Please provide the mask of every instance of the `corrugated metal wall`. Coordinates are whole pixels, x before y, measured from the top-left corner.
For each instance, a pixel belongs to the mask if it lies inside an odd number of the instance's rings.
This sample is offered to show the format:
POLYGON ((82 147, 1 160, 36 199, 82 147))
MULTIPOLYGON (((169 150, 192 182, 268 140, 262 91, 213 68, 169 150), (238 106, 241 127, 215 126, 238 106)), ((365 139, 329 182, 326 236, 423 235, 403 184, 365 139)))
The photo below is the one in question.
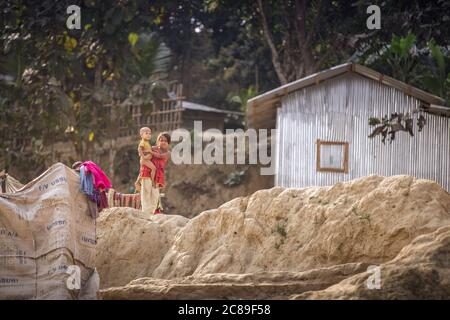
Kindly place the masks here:
POLYGON ((277 148, 275 185, 287 187, 300 187, 332 185, 338 181, 344 181, 371 174, 376 174, 385 176, 405 174, 436 181, 450 192, 450 119, 424 113, 427 123, 422 132, 417 132, 417 127, 415 122, 415 137, 411 137, 405 132, 399 132, 392 144, 381 144, 381 137, 368 138, 372 128, 368 124, 368 118, 372 116, 380 117, 393 112, 405 112, 414 110, 420 105, 420 101, 397 90, 356 74, 349 73, 326 81, 318 85, 302 89, 286 96, 282 102, 282 107, 278 109, 277 120, 277 148), (317 139, 323 140, 349 142, 349 173, 316 172, 316 143, 317 139))

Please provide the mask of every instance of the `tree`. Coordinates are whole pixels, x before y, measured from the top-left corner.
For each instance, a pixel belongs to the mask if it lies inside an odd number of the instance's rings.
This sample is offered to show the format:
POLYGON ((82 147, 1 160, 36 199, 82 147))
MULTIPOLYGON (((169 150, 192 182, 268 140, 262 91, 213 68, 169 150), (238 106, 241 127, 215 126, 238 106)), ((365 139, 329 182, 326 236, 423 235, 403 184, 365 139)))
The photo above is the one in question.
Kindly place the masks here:
MULTIPOLYGON (((433 39, 428 42, 428 46, 424 48, 418 48, 416 42, 415 34, 410 33, 405 37, 401 37, 394 35, 390 44, 386 46, 381 55, 375 55, 368 58, 374 68, 403 81, 422 88, 447 100, 447 103, 450 107, 450 67, 447 62, 450 58, 443 48, 437 45, 433 39)), ((422 131, 423 126, 426 124, 425 117, 421 114, 421 110, 415 110, 410 114, 394 113, 389 116, 386 115, 381 118, 369 118, 369 125, 375 127, 369 136, 371 138, 381 135, 383 144, 388 136, 391 143, 395 138, 397 133, 401 131, 409 132, 410 136, 414 136, 414 121, 417 120, 418 132, 422 131)))
POLYGON ((379 70, 384 70, 384 73, 388 74, 397 79, 404 82, 415 82, 420 75, 417 73, 418 55, 416 44, 416 36, 409 32, 406 37, 401 37, 394 34, 390 43, 391 44, 386 44, 385 49, 377 61, 372 64, 373 67, 379 70))
POLYGON ((448 105, 450 108, 450 52, 436 44, 435 40, 433 39, 428 43, 429 53, 427 57, 426 70, 429 72, 425 72, 420 81, 425 89, 434 94, 446 99, 448 105))
POLYGON ((148 75, 155 63, 150 63, 152 59, 166 59, 161 54, 168 51, 156 37, 148 41, 146 49, 141 50, 130 36, 152 31, 154 17, 149 1, 137 0, 124 2, 120 1, 112 5, 105 2, 89 0, 83 1, 53 1, 45 0, 38 4, 32 1, 10 1, 1 2, 0 9, 4 14, 2 22, 2 50, 0 91, 5 94, 0 102, 6 125, 2 127, 2 145, 7 153, 5 157, 20 166, 20 153, 26 150, 38 151, 41 145, 42 154, 31 153, 30 159, 34 158, 41 164, 55 155, 48 149, 57 141, 69 141, 75 146, 79 159, 85 159, 92 155, 94 143, 117 137, 119 121, 126 119, 122 103, 138 91, 137 87, 142 86, 143 74, 148 75), (66 8, 72 4, 80 5, 82 14, 82 30, 66 30, 66 8), (25 131, 19 126, 22 120, 29 124, 25 131), (143 73, 133 74, 138 71, 143 69, 143 73))
POLYGON ((227 10, 231 7, 241 6, 238 11, 244 24, 248 25, 247 32, 251 33, 253 38, 263 40, 270 50, 272 64, 281 85, 285 84, 343 60, 349 57, 355 48, 355 44, 359 38, 367 37, 365 26, 365 14, 361 14, 364 8, 360 5, 354 6, 348 2, 343 2, 319 0, 309 2, 301 0, 289 1, 245 1, 234 5, 229 1, 218 1, 208 1, 215 11, 227 10), (349 15, 353 19, 348 19, 349 15))
POLYGON ((450 106, 450 98, 449 94, 450 86, 450 52, 442 46, 438 45, 434 39, 429 40, 424 47, 420 47, 419 43, 416 36, 410 32, 404 37, 393 35, 391 42, 386 44, 381 50, 365 58, 361 62, 375 69, 384 74, 389 75, 397 79, 423 89, 431 93, 446 99, 450 106))

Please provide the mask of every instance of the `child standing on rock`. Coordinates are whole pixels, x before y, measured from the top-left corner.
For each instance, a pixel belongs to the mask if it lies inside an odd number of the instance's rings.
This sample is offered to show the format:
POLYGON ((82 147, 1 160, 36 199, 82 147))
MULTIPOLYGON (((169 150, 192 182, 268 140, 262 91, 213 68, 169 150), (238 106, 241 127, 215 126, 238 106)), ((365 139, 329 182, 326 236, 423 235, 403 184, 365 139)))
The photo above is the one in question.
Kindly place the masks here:
POLYGON ((159 188, 163 188, 165 185, 165 181, 164 176, 165 166, 170 158, 170 153, 169 149, 171 138, 167 132, 163 132, 158 135, 157 140, 157 146, 152 147, 151 152, 152 157, 151 161, 154 165, 156 169, 154 180, 154 184, 153 185, 149 170, 147 170, 145 165, 141 164, 140 176, 141 182, 141 197, 142 211, 147 212, 150 214, 155 213, 160 213, 159 202, 159 188))

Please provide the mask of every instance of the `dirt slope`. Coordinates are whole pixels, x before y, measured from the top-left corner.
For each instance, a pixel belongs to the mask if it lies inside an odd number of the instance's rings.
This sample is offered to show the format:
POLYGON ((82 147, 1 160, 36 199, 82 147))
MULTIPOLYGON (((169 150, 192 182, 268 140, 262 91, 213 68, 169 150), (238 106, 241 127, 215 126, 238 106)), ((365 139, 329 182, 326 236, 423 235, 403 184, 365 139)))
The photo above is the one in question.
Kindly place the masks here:
POLYGON ((176 165, 170 164, 166 171, 166 176, 167 186, 164 191, 163 205, 167 213, 189 217, 193 217, 206 210, 217 208, 222 204, 237 197, 250 195, 258 190, 273 187, 273 176, 260 176, 260 167, 256 165, 229 166, 225 165, 176 165), (243 176, 236 185, 225 184, 231 175, 239 172, 244 172, 243 176))

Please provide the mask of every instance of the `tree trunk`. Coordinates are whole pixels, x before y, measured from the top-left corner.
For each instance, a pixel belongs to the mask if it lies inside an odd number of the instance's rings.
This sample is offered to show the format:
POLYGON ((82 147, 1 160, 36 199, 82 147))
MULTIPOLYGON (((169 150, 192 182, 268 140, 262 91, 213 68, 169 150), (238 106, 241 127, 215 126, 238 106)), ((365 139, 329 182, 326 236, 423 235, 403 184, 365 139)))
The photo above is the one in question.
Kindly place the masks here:
POLYGON ((273 37, 269 29, 268 24, 264 10, 262 0, 257 1, 261 17, 262 24, 264 35, 269 46, 272 54, 272 62, 279 80, 282 85, 287 84, 288 82, 287 78, 283 70, 279 55, 274 42, 273 37))
POLYGON ((297 42, 299 50, 301 54, 301 61, 297 61, 303 66, 300 68, 296 69, 296 78, 301 78, 315 72, 315 63, 314 59, 310 45, 311 36, 314 31, 312 29, 308 35, 306 29, 306 22, 307 8, 305 0, 296 0, 295 5, 296 19, 295 24, 297 32, 297 42))

